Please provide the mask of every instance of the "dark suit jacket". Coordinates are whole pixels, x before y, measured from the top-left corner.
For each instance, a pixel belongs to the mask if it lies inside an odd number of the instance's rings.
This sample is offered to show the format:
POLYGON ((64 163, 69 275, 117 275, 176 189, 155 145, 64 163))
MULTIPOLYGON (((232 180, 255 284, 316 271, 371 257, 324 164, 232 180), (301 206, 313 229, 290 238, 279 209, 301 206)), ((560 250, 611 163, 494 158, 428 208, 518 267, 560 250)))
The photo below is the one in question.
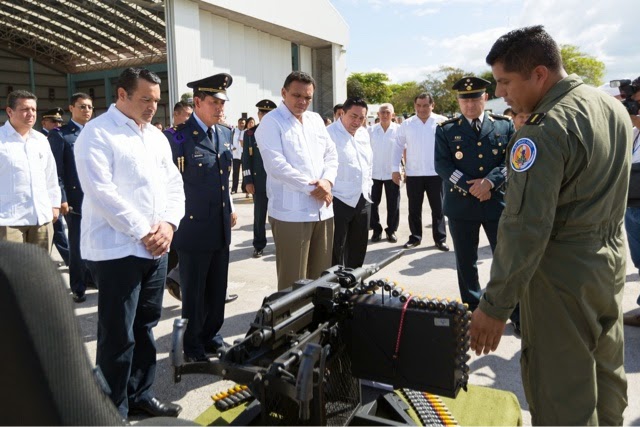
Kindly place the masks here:
POLYGON ((83 194, 75 165, 74 148, 75 142, 81 130, 74 122, 70 121, 69 123, 51 131, 48 136, 49 142, 56 161, 57 169, 62 191, 62 202, 67 202, 74 212, 81 213, 81 207, 83 199, 83 194))
POLYGON ((231 138, 231 129, 223 125, 215 125, 216 133, 211 141, 192 115, 186 123, 177 127, 174 132, 165 132, 170 143, 174 161, 182 173, 186 199, 185 214, 174 237, 172 246, 179 250, 192 251, 211 251, 220 249, 230 244, 231 236, 231 206, 229 188, 229 175, 232 167, 231 138), (184 159, 184 168, 180 167, 182 163, 179 158, 184 159))
POLYGON ((255 192, 266 193, 266 184, 267 176, 260 151, 256 141, 255 134, 259 125, 257 125, 250 130, 245 131, 243 141, 242 165, 243 171, 243 182, 254 184, 255 192))
POLYGON ((498 220, 504 207, 504 184, 506 177, 505 156, 508 143, 515 131, 512 121, 507 117, 490 114, 485 112, 479 136, 463 116, 441 123, 436 130, 435 165, 436 171, 443 181, 445 190, 443 211, 445 215, 453 219, 472 220, 498 220), (467 181, 478 178, 488 178, 494 185, 490 199, 482 203, 468 192, 471 186, 467 181))

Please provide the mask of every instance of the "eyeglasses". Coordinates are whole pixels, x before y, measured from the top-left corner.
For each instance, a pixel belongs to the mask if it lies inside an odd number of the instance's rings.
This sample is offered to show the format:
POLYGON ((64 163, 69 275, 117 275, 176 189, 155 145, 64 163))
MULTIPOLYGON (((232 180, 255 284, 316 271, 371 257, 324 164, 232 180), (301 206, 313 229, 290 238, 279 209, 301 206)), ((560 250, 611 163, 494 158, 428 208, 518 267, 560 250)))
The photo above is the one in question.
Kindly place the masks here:
POLYGON ((89 111, 93 110, 94 107, 90 105, 81 105, 77 107, 82 110, 89 110, 89 111))

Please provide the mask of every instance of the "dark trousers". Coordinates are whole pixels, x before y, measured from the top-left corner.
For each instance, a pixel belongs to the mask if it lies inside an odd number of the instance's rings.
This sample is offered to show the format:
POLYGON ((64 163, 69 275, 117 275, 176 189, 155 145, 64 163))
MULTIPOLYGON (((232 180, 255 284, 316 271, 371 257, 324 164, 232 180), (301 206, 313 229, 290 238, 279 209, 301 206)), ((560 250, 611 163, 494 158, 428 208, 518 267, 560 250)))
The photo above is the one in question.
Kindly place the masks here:
MULTIPOLYGON (((454 245, 459 289, 462 301, 469 305, 469 309, 473 311, 478 307, 479 301, 482 293, 479 281, 477 264, 480 227, 484 229, 493 254, 497 243, 498 220, 492 221, 470 221, 453 219, 449 218, 449 228, 454 245)), ((519 322, 519 307, 516 308, 511 316, 511 320, 515 322, 519 322)))
POLYGON ((263 250, 266 246, 267 242, 266 233, 266 227, 267 213, 268 199, 266 191, 256 191, 253 196, 254 206, 253 238, 253 247, 257 250, 263 250))
POLYGON ((443 243, 446 239, 446 235, 445 220, 442 209, 443 201, 443 187, 441 178, 438 176, 406 176, 406 186, 409 208, 409 224, 411 235, 409 241, 422 241, 422 206, 424 199, 424 193, 426 192, 431 210, 433 239, 435 243, 443 243))
MULTIPOLYGON (((237 192, 239 181, 240 172, 242 163, 242 159, 235 159, 234 157, 233 162, 232 184, 232 192, 237 192)), ((244 189, 244 184, 242 187, 243 191, 244 189)))
POLYGON ((205 355, 205 348, 210 346, 217 347, 222 344, 222 338, 218 333, 223 325, 227 285, 229 261, 229 245, 221 249, 209 252, 178 250, 180 262, 180 281, 182 297, 182 318, 188 319, 188 323, 184 338, 184 353, 191 357, 205 355))
POLYGON ((401 197, 399 189, 401 188, 391 180, 373 180, 371 195, 372 200, 370 228, 377 234, 381 234, 383 230, 380 223, 379 208, 381 202, 383 186, 385 194, 387 210, 387 219, 386 221, 387 227, 384 231, 388 234, 396 233, 399 225, 399 214, 401 197))
POLYGON ((81 227, 81 215, 74 213, 70 213, 65 216, 68 225, 69 255, 69 279, 71 291, 78 295, 84 295, 88 281, 92 281, 91 277, 85 262, 81 256, 80 249, 81 227))
POLYGON ((345 204, 337 198, 333 198, 334 212, 334 240, 332 256, 332 265, 342 265, 346 267, 353 268, 361 267, 363 265, 367 249, 369 224, 370 220, 371 204, 361 195, 359 200, 355 208, 345 204))
POLYGON ((68 266, 70 262, 69 243, 66 235, 64 231, 63 221, 57 220, 53 225, 54 234, 53 235, 53 243, 59 252, 64 263, 68 266))
POLYGON ((156 349, 153 331, 161 316, 162 302, 167 262, 167 255, 157 259, 149 259, 132 256, 108 261, 86 261, 96 283, 100 290, 98 294, 98 334, 96 363, 101 370, 111 390, 111 398, 123 418, 127 418, 130 403, 135 403, 152 398, 150 390, 155 379, 156 361, 156 349))

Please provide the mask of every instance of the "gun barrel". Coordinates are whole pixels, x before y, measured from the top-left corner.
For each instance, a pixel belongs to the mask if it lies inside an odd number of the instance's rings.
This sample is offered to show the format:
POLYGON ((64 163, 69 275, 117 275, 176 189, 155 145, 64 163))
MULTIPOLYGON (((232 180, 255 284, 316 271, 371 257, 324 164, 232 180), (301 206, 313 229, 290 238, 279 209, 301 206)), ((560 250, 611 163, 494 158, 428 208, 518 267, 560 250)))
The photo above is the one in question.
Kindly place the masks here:
POLYGON ((397 252, 393 254, 379 262, 367 268, 367 273, 366 277, 361 277, 364 279, 376 273, 398 259, 403 256, 407 249, 402 249, 397 252))

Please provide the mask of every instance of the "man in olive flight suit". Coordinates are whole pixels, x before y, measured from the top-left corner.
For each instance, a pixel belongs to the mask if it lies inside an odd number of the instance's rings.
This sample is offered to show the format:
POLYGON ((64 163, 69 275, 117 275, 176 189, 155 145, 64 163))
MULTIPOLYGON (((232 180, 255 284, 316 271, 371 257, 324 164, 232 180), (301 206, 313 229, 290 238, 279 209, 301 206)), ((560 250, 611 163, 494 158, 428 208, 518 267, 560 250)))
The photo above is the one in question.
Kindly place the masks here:
MULTIPOLYGON (((514 132, 513 123, 508 117, 486 113, 484 109, 487 98, 486 88, 490 85, 489 81, 475 77, 463 77, 451 87, 456 93, 462 116, 440 123, 436 131, 435 156, 435 169, 444 182, 444 214, 448 217, 451 236, 454 244, 459 288, 462 300, 472 311, 477 308, 481 294, 477 265, 480 227, 484 228, 493 253, 497 240, 498 222, 504 206, 503 194, 506 169, 504 162, 507 144, 514 132)), ((515 309, 511 317, 516 335, 520 335, 519 311, 515 309)))
POLYGON ((499 225, 499 239, 493 260, 490 280, 477 310, 473 313, 470 333, 471 347, 478 354, 496 350, 510 312, 520 303, 523 333, 521 362, 523 385, 534 425, 622 425, 627 400, 621 303, 626 270, 626 253, 622 230, 631 162, 631 127, 628 114, 619 101, 583 83, 579 77, 565 73, 557 44, 540 25, 511 31, 496 41, 486 59, 497 82, 496 96, 502 97, 516 111, 532 114, 507 147, 508 170, 505 206, 499 225))
POLYGON ((224 105, 227 100, 226 89, 232 84, 232 76, 222 73, 186 85, 194 90, 194 112, 185 123, 177 127, 170 142, 174 160, 182 174, 185 188, 185 214, 174 237, 172 247, 178 250, 180 265, 180 280, 182 300, 182 317, 188 320, 184 341, 185 359, 190 362, 207 360, 207 353, 212 354, 227 346, 219 332, 224 320, 225 299, 227 286, 231 229, 235 224, 237 217, 233 209, 228 183, 232 164, 231 143, 231 129, 220 122, 224 112, 224 105))
MULTIPOLYGON (((243 177, 243 183, 246 183, 247 192, 253 195, 254 203, 253 240, 253 245, 254 249, 253 258, 260 258, 267 243, 265 226, 268 201, 266 189, 267 174, 264 168, 262 158, 255 137, 255 133, 259 125, 255 125, 252 129, 246 130, 244 134, 242 159, 243 177)), ((259 120, 269 112, 277 108, 277 105, 272 101, 268 99, 264 99, 256 104, 259 120)))

